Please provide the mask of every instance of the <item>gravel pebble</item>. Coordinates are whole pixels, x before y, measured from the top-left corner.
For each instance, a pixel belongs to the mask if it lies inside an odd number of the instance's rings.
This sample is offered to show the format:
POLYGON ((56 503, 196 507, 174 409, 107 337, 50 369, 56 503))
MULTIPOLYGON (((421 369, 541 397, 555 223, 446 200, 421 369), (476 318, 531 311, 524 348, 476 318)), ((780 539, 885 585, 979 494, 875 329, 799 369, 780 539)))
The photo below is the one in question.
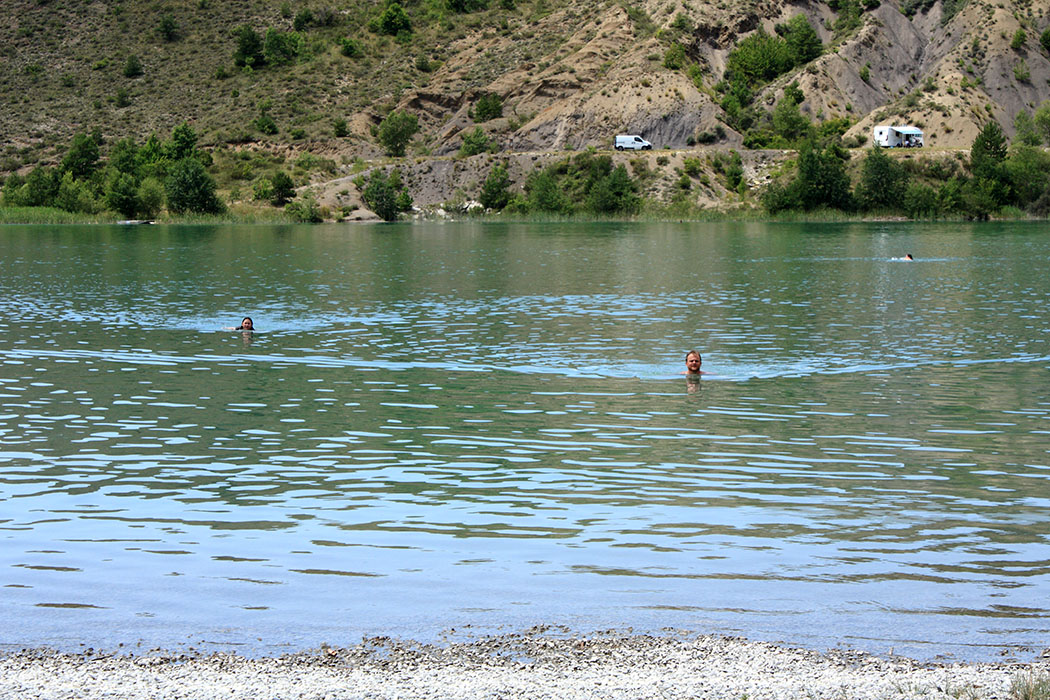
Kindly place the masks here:
POLYGON ((0 698, 140 700, 152 699, 233 700, 286 699, 321 700, 377 699, 517 699, 597 700, 655 698, 695 698, 737 700, 840 699, 1007 699, 1016 676, 1050 671, 1049 662, 980 664, 920 662, 900 657, 878 657, 855 651, 834 650, 823 653, 724 636, 679 637, 606 635, 558 638, 542 632, 499 635, 437 646, 376 636, 348 649, 328 647, 279 657, 253 658, 221 653, 202 655, 156 652, 141 657, 90 652, 71 654, 48 650, 25 650, 0 657, 0 698))

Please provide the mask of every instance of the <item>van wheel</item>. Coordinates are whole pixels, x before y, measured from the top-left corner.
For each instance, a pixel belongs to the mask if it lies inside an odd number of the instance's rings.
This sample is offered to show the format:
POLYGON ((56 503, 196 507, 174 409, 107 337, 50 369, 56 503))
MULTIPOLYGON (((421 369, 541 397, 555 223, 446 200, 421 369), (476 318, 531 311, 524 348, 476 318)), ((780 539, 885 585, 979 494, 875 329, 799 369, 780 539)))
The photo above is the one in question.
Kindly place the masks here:
POLYGON ((644 146, 643 149, 646 150, 651 150, 651 145, 649 146, 644 146))
POLYGON ((621 146, 615 146, 615 150, 620 151, 624 150, 623 149, 623 147, 621 146))

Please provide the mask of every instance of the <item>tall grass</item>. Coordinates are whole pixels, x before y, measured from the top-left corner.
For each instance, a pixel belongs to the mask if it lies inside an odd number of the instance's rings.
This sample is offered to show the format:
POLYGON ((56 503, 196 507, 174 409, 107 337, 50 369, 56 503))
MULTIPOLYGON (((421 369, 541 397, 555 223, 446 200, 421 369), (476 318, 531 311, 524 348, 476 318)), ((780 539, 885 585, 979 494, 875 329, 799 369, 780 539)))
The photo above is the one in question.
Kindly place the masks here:
POLYGON ((1050 675, 1040 672, 1029 671, 1025 673, 1018 673, 1011 682, 1010 697, 1014 700, 1050 700, 1050 675))

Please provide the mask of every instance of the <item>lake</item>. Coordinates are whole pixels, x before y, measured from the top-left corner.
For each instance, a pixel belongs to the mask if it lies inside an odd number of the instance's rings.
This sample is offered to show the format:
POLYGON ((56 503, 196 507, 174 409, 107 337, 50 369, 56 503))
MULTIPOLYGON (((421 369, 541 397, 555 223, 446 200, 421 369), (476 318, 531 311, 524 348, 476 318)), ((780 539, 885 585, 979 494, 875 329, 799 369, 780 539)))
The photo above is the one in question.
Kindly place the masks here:
POLYGON ((294 226, 3 226, 0 236, 0 647, 199 648, 267 655, 384 634, 428 641, 551 625, 553 630, 724 633, 821 649, 842 644, 876 652, 972 660, 1038 657, 1050 639, 1050 227, 1045 223, 890 223, 853 224, 651 223, 474 223, 294 226), (679 375, 688 349, 700 349, 707 374, 697 383, 679 375), (231 330, 245 314, 255 319, 255 334, 231 330))

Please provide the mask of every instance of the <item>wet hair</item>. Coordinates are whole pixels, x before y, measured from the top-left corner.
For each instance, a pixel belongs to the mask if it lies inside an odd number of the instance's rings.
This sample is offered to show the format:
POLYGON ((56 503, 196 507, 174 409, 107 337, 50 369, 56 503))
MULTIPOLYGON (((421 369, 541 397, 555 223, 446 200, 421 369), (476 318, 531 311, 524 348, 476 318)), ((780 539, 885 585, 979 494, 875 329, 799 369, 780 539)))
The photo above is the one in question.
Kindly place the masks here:
POLYGON ((241 323, 238 327, 238 330, 242 330, 245 329, 245 322, 247 322, 250 326, 254 327, 254 323, 250 317, 244 317, 241 323))
POLYGON ((685 359, 688 361, 689 357, 693 355, 696 355, 699 360, 700 360, 702 365, 702 357, 700 353, 698 351, 694 350, 690 350, 687 354, 685 359))

